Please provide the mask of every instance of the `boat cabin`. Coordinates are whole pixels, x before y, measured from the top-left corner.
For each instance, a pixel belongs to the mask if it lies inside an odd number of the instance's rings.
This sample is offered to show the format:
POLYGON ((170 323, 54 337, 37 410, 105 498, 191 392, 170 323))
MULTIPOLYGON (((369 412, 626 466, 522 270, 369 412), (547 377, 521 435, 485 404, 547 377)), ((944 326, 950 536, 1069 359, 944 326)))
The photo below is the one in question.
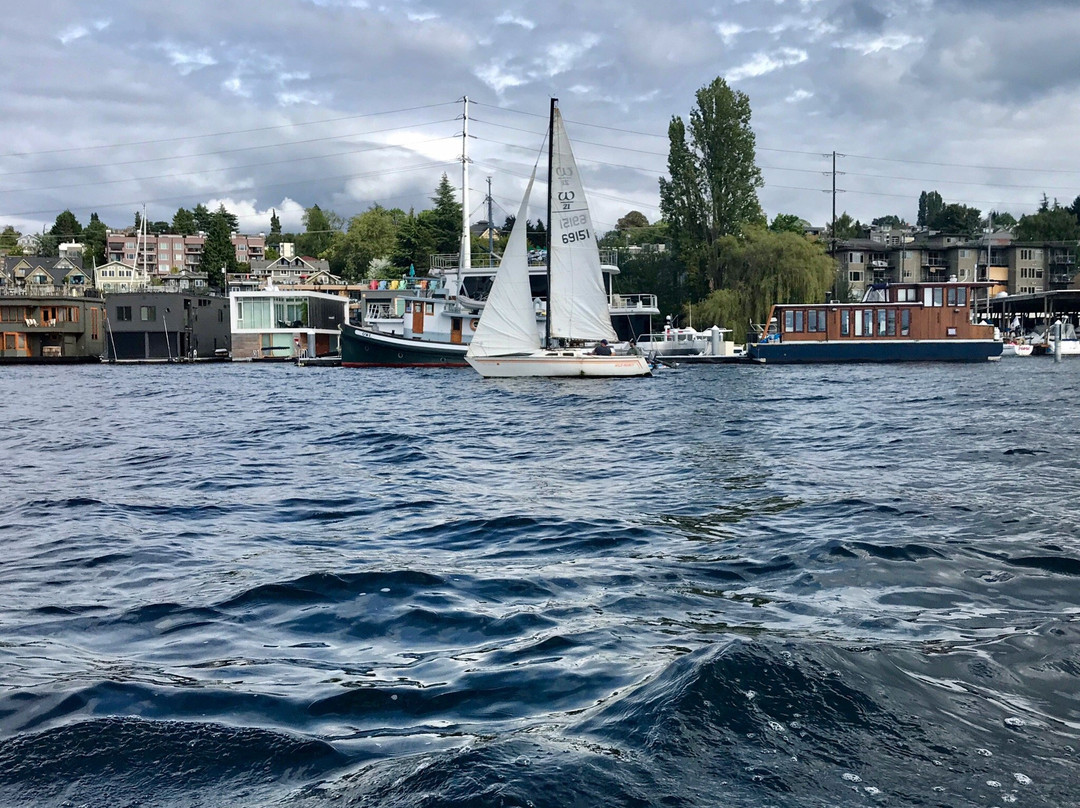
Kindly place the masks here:
POLYGON ((772 307, 767 328, 759 338, 765 341, 804 342, 822 342, 836 340, 968 340, 993 338, 993 327, 972 322, 971 309, 975 290, 986 288, 989 284, 973 282, 877 284, 870 287, 859 303, 828 302, 819 304, 777 304, 772 307))

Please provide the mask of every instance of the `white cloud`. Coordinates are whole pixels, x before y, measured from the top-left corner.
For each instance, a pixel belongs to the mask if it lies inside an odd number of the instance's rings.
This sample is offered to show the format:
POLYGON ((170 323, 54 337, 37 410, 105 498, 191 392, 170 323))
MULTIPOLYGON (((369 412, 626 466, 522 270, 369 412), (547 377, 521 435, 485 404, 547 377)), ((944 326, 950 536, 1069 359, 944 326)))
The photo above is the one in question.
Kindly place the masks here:
POLYGON ((181 75, 185 76, 199 69, 216 65, 218 61, 204 48, 185 48, 184 46, 168 42, 163 42, 156 47, 165 52, 173 66, 177 68, 181 75))
POLYGON ((745 30, 741 25, 730 23, 725 23, 721 22, 714 25, 715 30, 721 38, 725 45, 731 45, 745 30))
POLYGON ((238 76, 234 76, 222 83, 222 87, 228 92, 240 97, 246 98, 250 98, 252 94, 251 90, 245 87, 242 81, 238 76))
POLYGON ((410 22, 417 23, 426 22, 435 19, 439 19, 440 15, 436 13, 427 11, 423 11, 421 12, 408 12, 407 17, 410 22))
POLYGON ((578 43, 563 42, 553 44, 547 48, 547 66, 545 71, 547 76, 554 76, 567 71, 571 69, 579 58, 597 45, 601 38, 593 34, 585 34, 578 43))
POLYGON ((319 106, 322 103, 320 99, 314 92, 306 91, 291 91, 287 92, 280 92, 275 95, 275 99, 280 106, 290 106, 306 104, 319 106))
POLYGON ((784 68, 805 62, 808 58, 806 51, 792 48, 784 48, 772 54, 760 53, 756 54, 747 62, 725 73, 729 81, 735 82, 743 79, 762 76, 784 68))
POLYGON ((898 51, 913 45, 917 45, 923 42, 923 38, 904 34, 891 34, 864 41, 851 43, 844 43, 837 46, 841 48, 855 51, 865 56, 880 53, 884 51, 898 51))
POLYGON ((513 14, 508 11, 500 15, 495 21, 498 25, 516 25, 529 30, 533 30, 536 26, 535 22, 526 18, 513 14))
POLYGON ((67 45, 88 35, 89 31, 85 26, 79 25, 75 25, 67 28, 58 35, 58 39, 63 45, 67 45))
POLYGON ((798 89, 786 97, 785 101, 789 103, 795 103, 813 98, 814 93, 808 91, 803 89, 798 89))
POLYGON ((496 92, 500 94, 509 88, 520 86, 527 83, 527 79, 519 75, 514 74, 508 71, 505 65, 497 61, 493 61, 474 69, 474 75, 496 92))

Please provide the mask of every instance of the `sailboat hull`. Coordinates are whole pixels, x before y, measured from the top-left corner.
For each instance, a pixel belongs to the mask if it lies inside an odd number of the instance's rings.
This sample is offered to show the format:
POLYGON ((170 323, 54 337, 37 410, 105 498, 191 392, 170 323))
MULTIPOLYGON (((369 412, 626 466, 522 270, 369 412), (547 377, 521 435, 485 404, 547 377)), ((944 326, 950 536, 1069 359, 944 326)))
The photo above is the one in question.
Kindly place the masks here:
POLYGON ((469 364, 485 378, 541 377, 546 378, 598 378, 651 376, 650 365, 643 356, 600 356, 585 352, 571 351, 538 351, 530 354, 490 357, 479 356, 465 357, 469 364))

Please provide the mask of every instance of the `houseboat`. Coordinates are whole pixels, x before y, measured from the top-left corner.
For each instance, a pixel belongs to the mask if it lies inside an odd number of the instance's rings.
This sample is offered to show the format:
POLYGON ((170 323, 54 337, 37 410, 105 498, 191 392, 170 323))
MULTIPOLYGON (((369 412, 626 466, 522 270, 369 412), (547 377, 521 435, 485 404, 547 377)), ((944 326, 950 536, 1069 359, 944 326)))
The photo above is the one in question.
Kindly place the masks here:
POLYGON ((301 357, 320 357, 339 353, 340 328, 346 322, 349 305, 348 297, 312 291, 281 289, 272 286, 267 289, 229 292, 229 305, 232 357, 233 361, 292 360, 301 357))
POLYGON ((55 364, 99 361, 105 349, 105 313, 103 299, 83 271, 81 257, 52 258, 12 256, 0 260, 0 363, 13 364, 35 363, 55 364))
POLYGON ((748 337, 747 352, 750 359, 763 364, 938 361, 955 362, 977 362, 1000 359, 1003 345, 992 325, 973 322, 971 305, 974 290, 988 287, 987 283, 967 282, 873 284, 859 303, 838 303, 773 305, 766 325, 748 337))

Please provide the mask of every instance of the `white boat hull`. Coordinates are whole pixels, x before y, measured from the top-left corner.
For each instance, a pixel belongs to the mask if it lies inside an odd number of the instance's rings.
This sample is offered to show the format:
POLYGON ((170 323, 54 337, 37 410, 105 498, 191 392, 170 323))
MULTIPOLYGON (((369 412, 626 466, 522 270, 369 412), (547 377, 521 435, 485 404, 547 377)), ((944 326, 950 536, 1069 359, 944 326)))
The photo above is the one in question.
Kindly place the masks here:
POLYGON ((1033 345, 1020 343, 1011 343, 1007 342, 1003 344, 1002 357, 1014 356, 1023 357, 1032 355, 1034 347, 1033 345))
POLYGON ((539 351, 529 354, 493 357, 475 356, 466 358, 469 364, 485 378, 542 377, 547 378, 583 378, 634 377, 651 375, 650 365, 644 356, 601 356, 581 351, 560 350, 556 351, 539 351))
MULTIPOLYGON (((1064 339, 1061 342, 1061 356, 1080 356, 1080 340, 1064 339)), ((1056 355, 1056 349, 1055 340, 1051 339, 1047 342, 1046 352, 1050 355, 1056 355)))

